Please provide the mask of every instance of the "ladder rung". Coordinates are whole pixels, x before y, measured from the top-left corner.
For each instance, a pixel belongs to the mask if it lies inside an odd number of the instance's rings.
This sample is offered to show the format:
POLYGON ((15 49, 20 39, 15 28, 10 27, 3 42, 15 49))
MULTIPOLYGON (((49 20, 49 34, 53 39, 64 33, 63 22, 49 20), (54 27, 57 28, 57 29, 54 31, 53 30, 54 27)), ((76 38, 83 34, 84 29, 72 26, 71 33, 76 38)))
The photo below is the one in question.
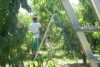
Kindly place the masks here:
POLYGON ((98 63, 100 63, 100 57, 92 56, 94 57, 90 57, 89 59, 98 63))
POLYGON ((84 28, 86 27, 82 27, 80 28, 76 28, 76 31, 85 32, 100 32, 100 27, 96 28, 94 27, 84 28))

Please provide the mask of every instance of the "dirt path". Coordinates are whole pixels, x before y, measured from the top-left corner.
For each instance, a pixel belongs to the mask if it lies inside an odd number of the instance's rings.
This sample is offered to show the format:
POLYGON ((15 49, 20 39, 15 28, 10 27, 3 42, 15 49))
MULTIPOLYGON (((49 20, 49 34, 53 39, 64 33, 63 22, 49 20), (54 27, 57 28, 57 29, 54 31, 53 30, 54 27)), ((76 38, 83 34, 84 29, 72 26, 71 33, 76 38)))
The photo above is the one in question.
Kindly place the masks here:
MULTIPOLYGON (((90 65, 88 64, 85 65, 81 63, 80 62, 79 66, 77 65, 79 64, 76 63, 72 64, 59 64, 57 67, 90 67, 90 65)), ((29 67, 29 65, 25 65, 27 66, 23 66, 25 67, 29 67)), ((100 67, 100 63, 98 64, 99 66, 100 67)))
POLYGON ((57 67, 90 67, 89 64, 85 65, 83 64, 79 64, 76 63, 72 64, 61 64, 57 67))
MULTIPOLYGON (((81 66, 77 66, 79 65, 76 63, 72 64, 59 64, 59 66, 58 67, 90 67, 90 65, 88 64, 85 65, 81 63, 82 64, 78 64, 81 66)), ((100 63, 98 64, 99 66, 100 67, 100 63)))

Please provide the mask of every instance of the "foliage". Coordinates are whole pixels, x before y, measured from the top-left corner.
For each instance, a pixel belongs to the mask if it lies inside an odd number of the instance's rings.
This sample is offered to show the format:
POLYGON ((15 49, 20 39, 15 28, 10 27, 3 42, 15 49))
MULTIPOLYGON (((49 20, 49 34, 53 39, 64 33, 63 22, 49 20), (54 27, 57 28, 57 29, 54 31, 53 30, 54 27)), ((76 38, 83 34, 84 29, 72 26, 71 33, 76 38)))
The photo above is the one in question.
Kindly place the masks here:
POLYGON ((80 2, 80 9, 79 7, 80 15, 80 19, 79 19, 81 23, 82 26, 87 26, 85 27, 94 26, 97 25, 94 23, 98 21, 97 20, 94 13, 93 8, 91 8, 90 3, 88 0, 84 0, 83 2, 83 0, 79 0, 80 2))
MULTIPOLYGON (((41 24, 42 24, 41 35, 42 35, 43 35, 46 29, 47 25, 49 22, 49 20, 52 14, 56 14, 58 19, 55 19, 54 17, 54 21, 51 26, 50 29, 49 33, 46 35, 51 37, 50 38, 51 41, 50 41, 52 45, 52 47, 58 47, 58 49, 60 49, 65 50, 65 54, 69 57, 71 58, 73 57, 72 54, 73 52, 80 56, 81 50, 82 50, 80 46, 80 44, 74 31, 71 23, 70 22, 69 18, 65 16, 67 15, 66 14, 65 10, 64 10, 62 5, 60 1, 58 0, 53 1, 49 0, 40 1, 38 0, 33 0, 33 11, 36 11, 36 15, 37 15, 39 19, 41 24), (61 24, 60 25, 62 24, 63 29, 59 26, 58 22, 59 20, 61 24), (68 41, 66 41, 66 38, 68 38, 68 41), (64 34, 66 35, 63 35, 64 34)), ((41 36, 42 39, 43 36, 42 36, 41 36)), ((43 47, 45 47, 44 45, 43 47)))
MULTIPOLYGON (((87 0, 79 0, 80 2, 80 7, 78 12, 79 14, 79 20, 81 25, 87 27, 99 27, 99 25, 96 17, 93 9, 91 6, 89 1, 87 0)), ((90 33, 86 33, 87 38, 91 45, 91 47, 93 51, 94 52, 98 50, 97 47, 99 44, 100 46, 100 35, 99 37, 100 33, 98 32, 92 32, 90 33)), ((98 48, 100 48, 99 46, 98 48)))
POLYGON ((8 64, 13 66, 14 67, 18 67, 22 64, 23 60, 24 59, 26 55, 25 56, 25 51, 26 50, 22 49, 22 45, 26 36, 27 28, 27 27, 23 25, 24 24, 18 26, 18 22, 19 24, 17 16, 19 11, 20 5, 24 8, 28 10, 29 12, 30 10, 30 8, 27 3, 27 0, 5 0, 7 1, 3 0, 0 0, 0 58, 1 56, 0 61, 0 65, 3 66, 5 66, 8 62, 8 64))
MULTIPOLYGON (((72 24, 70 22, 68 17, 66 17, 66 13, 63 8, 60 2, 60 1, 57 0, 53 1, 47 0, 41 1, 37 0, 33 0, 33 10, 35 10, 37 15, 38 15, 39 18, 44 30, 42 30, 41 34, 43 35, 44 32, 48 22, 49 22, 48 18, 50 18, 50 17, 53 13, 57 14, 58 20, 53 21, 56 22, 58 22, 59 19, 63 27, 65 35, 63 35, 63 32, 61 28, 57 23, 53 23, 50 29, 50 31, 48 35, 50 35, 51 39, 54 44, 57 44, 57 48, 59 45, 61 49, 62 46, 62 49, 66 50, 65 54, 70 57, 70 54, 72 57, 72 52, 77 54, 77 56, 81 57, 80 55, 81 53, 84 57, 84 52, 83 52, 79 42, 77 38, 76 34, 73 29, 72 24), (66 41, 66 40, 66 35, 68 39, 68 41, 66 41), (70 44, 70 45, 67 44, 71 43, 70 44)), ((95 15, 93 10, 90 5, 88 0, 80 0, 80 5, 79 5, 80 7, 76 10, 74 11, 78 11, 77 12, 81 26, 88 27, 96 27, 100 26, 98 25, 96 17, 93 15, 95 15)), ((86 34, 88 39, 90 43, 92 43, 91 47, 95 48, 93 45, 93 44, 99 44, 99 41, 100 39, 93 39, 95 38, 94 36, 94 32, 92 33, 88 33, 86 34), (94 40, 94 43, 93 42, 94 40)), ((97 47, 96 45, 95 46, 97 47)))
MULTIPOLYGON (((35 10, 38 17, 39 18, 40 22, 42 24, 41 35, 43 35, 46 29, 47 25, 49 23, 49 21, 52 14, 54 14, 56 12, 57 14, 60 14, 60 12, 59 11, 61 11, 62 7, 61 7, 61 4, 60 1, 56 0, 55 1, 50 1, 50 0, 43 0, 43 1, 39 1, 39 0, 33 0, 33 7, 32 8, 33 8, 33 10, 35 10), (58 4, 55 3, 58 2, 58 4), (53 7, 51 8, 51 7, 53 7)), ((51 39, 53 39, 52 41, 55 41, 56 40, 56 38, 54 38, 56 35, 55 33, 58 33, 57 31, 54 31, 57 30, 57 28, 53 26, 55 26, 55 23, 53 22, 52 26, 51 26, 52 28, 49 29, 51 30, 49 33, 52 33, 52 35, 51 34, 48 34, 51 37, 51 39), (53 31, 51 32, 51 31, 53 31), (53 39, 54 38, 54 39, 53 39), (55 40, 54 40, 55 39, 55 40)), ((57 34, 59 36, 59 34, 57 34)), ((43 37, 43 36, 40 36, 43 37)), ((59 32, 60 33, 60 32, 59 32)))
MULTIPOLYGON (((0 0, 0 64, 1 66, 5 66, 7 63, 13 67, 23 67, 23 61, 29 57, 28 53, 31 46, 32 37, 31 37, 29 32, 28 31, 28 26, 31 21, 32 23, 31 16, 27 14, 24 15, 20 13, 18 14, 20 6, 24 8, 28 11, 30 12, 31 10, 27 3, 27 0, 0 0)), ((33 7, 32 5, 33 12, 34 12, 37 14, 39 21, 42 25, 41 32, 41 38, 42 38, 45 31, 49 22, 50 18, 52 14, 57 14, 57 19, 54 20, 49 32, 48 31, 48 36, 50 36, 51 43, 52 47, 57 47, 57 49, 61 49, 65 50, 65 54, 70 57, 71 55, 72 57, 72 52, 78 54, 76 55, 80 55, 82 50, 80 46, 80 44, 77 38, 76 33, 75 33, 68 17, 66 17, 66 13, 63 8, 61 4, 60 0, 32 0, 33 7), (60 20, 60 24, 59 26, 58 22, 60 20), (62 27, 60 26, 61 24, 62 25, 62 27), (68 38, 68 40, 65 39, 68 38), (68 45, 69 44, 71 45, 68 45)), ((81 26, 89 27, 90 26, 99 27, 97 20, 94 15, 95 15, 92 8, 91 7, 88 0, 80 0, 80 6, 78 10, 76 10, 78 15, 81 26)), ((92 44, 91 47, 94 51, 100 51, 100 33, 98 32, 95 32, 91 33, 86 33, 86 35, 90 43, 92 44)), ((55 65, 52 61, 56 63, 56 61, 52 60, 51 61, 47 63, 49 63, 49 67, 55 66, 55 65)), ((46 63, 50 58, 51 60, 51 55, 55 53, 52 50, 49 57, 48 56, 46 63)))

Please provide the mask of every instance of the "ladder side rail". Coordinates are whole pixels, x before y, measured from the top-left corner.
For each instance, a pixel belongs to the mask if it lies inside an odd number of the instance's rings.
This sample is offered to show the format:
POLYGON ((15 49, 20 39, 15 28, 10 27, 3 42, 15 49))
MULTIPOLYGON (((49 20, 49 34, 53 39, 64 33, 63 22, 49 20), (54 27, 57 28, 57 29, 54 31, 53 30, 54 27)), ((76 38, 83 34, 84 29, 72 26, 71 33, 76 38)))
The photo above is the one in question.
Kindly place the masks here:
POLYGON ((91 5, 93 8, 95 12, 99 22, 99 26, 100 24, 100 0, 90 0, 91 4, 91 5))
POLYGON ((35 57, 33 61, 36 59, 36 56, 40 49, 43 44, 44 41, 48 32, 49 32, 51 24, 53 23, 54 13, 51 17, 46 30, 43 37, 41 43, 40 41, 40 45, 36 53, 35 57))
POLYGON ((75 30, 81 28, 80 24, 79 24, 77 19, 76 21, 77 18, 72 8, 70 2, 69 4, 69 0, 61 0, 62 3, 64 8, 65 8, 66 12, 66 14, 67 14, 69 18, 72 23, 73 26, 75 30), (70 12, 70 10, 71 10, 71 11, 70 12), (74 16, 73 17, 73 15, 74 15, 74 16))
POLYGON ((63 35, 65 39, 65 40, 68 44, 68 46, 71 51, 72 56, 73 56, 77 63, 77 66, 80 67, 80 66, 77 59, 75 59, 75 55, 74 54, 76 53, 73 53, 73 49, 71 43, 69 42, 69 38, 67 37, 63 27, 60 20, 58 19, 57 14, 54 18, 56 22, 57 21, 56 23, 61 27, 63 35))
POLYGON ((88 60, 89 60, 89 62, 91 66, 92 67, 98 67, 97 60, 93 61, 95 60, 92 60, 92 57, 94 57, 91 50, 90 45, 87 40, 87 38, 86 38, 84 33, 82 32, 77 32, 77 34, 81 43, 82 43, 83 50, 84 50, 88 60))

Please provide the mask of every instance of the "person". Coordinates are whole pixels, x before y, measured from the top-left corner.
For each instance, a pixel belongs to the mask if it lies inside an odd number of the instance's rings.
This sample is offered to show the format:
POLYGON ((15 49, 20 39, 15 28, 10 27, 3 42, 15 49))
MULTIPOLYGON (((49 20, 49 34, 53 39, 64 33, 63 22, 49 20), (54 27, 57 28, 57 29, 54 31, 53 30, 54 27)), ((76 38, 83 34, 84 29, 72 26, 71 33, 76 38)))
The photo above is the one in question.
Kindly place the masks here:
POLYGON ((32 57, 34 58, 39 47, 39 40, 40 36, 39 29, 41 26, 41 24, 37 21, 37 17, 33 17, 33 21, 29 26, 29 28, 32 33, 33 37, 32 50, 32 57))

